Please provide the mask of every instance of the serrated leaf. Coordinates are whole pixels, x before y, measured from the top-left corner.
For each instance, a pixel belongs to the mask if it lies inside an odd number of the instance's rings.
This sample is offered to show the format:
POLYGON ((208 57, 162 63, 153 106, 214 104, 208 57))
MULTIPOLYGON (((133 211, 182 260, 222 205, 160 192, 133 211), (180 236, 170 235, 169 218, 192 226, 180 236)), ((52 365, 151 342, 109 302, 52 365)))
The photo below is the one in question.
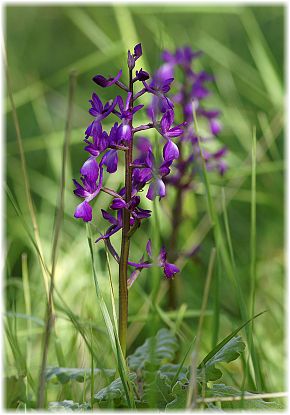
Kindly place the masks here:
POLYGON ((180 371, 180 365, 176 364, 166 364, 161 367, 157 372, 145 372, 144 392, 143 397, 144 402, 151 403, 150 407, 152 407, 152 404, 159 409, 164 409, 169 403, 173 401, 174 397, 172 393, 172 382, 175 377, 177 381, 181 381, 184 385, 188 383, 188 368, 182 367, 180 371), (177 377, 176 375, 179 370, 177 377))
POLYGON ((87 411, 90 409, 90 405, 86 403, 82 403, 82 404, 75 402, 71 400, 63 400, 65 401, 54 402, 50 402, 48 408, 50 411, 55 412, 64 411, 62 412, 77 411, 87 411))
MULTIPOLYGON (((128 407, 126 398, 123 384, 121 378, 118 378, 110 384, 96 393, 94 397, 94 401, 98 403, 100 407, 104 408, 108 407, 108 404, 113 403, 115 408, 122 407, 128 407)), ((133 384, 137 377, 135 373, 129 373, 129 381, 133 384)))
POLYGON ((166 409, 174 410, 177 409, 184 409, 186 408, 187 394, 188 385, 184 378, 184 380, 182 381, 177 381, 172 390, 172 395, 174 399, 166 405, 166 409))
POLYGON ((181 381, 188 381, 189 373, 189 369, 183 366, 180 370, 180 366, 181 365, 177 364, 168 363, 168 364, 161 366, 159 370, 162 375, 164 375, 171 381, 174 379, 179 369, 179 372, 176 381, 180 380, 181 381))
POLYGON ((200 368, 205 365, 206 362, 211 359, 213 355, 214 355, 225 345, 233 338, 234 338, 239 331, 252 321, 258 317, 265 313, 265 311, 259 313, 244 323, 236 329, 229 335, 225 338, 218 344, 211 351, 203 360, 198 367, 199 368, 200 368))
MULTIPOLYGON (((241 396, 243 392, 231 386, 228 386, 224 384, 214 384, 212 388, 206 390, 206 397, 226 397, 241 396)), ((248 399, 243 400, 243 409, 281 409, 281 405, 276 402, 268 402, 262 399, 258 398, 254 400, 246 400, 248 399)), ((233 401, 229 402, 221 402, 222 408, 227 409, 241 409, 241 405, 242 405, 241 401, 233 401)), ((254 396, 255 394, 245 391, 243 396, 254 396)))
MULTIPOLYGON (((71 379, 81 383, 84 382, 84 379, 90 379, 91 375, 91 368, 76 368, 54 367, 47 367, 45 376, 47 381, 51 380, 55 382, 59 382, 63 384, 68 383, 71 379)), ((106 376, 112 378, 116 373, 114 369, 104 369, 94 368, 94 376, 106 376)))
POLYGON ((159 330, 156 336, 147 339, 143 345, 137 348, 135 352, 132 355, 128 356, 128 365, 132 370, 143 369, 146 364, 149 365, 158 367, 163 363, 170 362, 174 359, 175 353, 178 347, 178 343, 176 339, 169 330, 162 328, 164 329, 159 330))
POLYGON ((228 363, 238 358, 240 354, 245 350, 245 344, 242 340, 240 336, 236 336, 231 339, 219 349, 216 353, 211 356, 211 358, 206 361, 203 366, 199 366, 197 373, 198 378, 201 379, 205 378, 205 381, 214 381, 218 379, 222 376, 222 372, 214 366, 217 364, 223 362, 228 363))
POLYGON ((151 373, 151 382, 145 381, 144 386, 144 392, 142 400, 146 403, 148 403, 150 407, 154 407, 160 409, 164 409, 166 406, 173 398, 171 394, 171 382, 169 378, 159 370, 157 372, 151 373))

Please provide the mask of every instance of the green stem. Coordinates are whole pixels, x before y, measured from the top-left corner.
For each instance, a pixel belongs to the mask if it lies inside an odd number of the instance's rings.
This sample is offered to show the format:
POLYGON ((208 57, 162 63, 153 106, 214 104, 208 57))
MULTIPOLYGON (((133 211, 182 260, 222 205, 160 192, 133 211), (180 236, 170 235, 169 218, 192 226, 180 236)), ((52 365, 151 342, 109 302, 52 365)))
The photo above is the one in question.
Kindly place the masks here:
MULTIPOLYGON (((123 223, 122 232, 121 251, 119 267, 119 340, 124 357, 126 357, 127 322, 128 320, 128 295, 127 278, 128 262, 130 243, 129 230, 130 232, 130 214, 129 210, 124 208, 123 211, 123 223)), ((131 163, 132 165, 133 142, 133 135, 132 135, 128 148, 125 152, 125 186, 126 192, 125 199, 127 203, 130 201, 132 193, 132 170, 131 163)), ((130 109, 133 109, 133 93, 132 70, 129 70, 129 89, 132 95, 130 102, 130 109)), ((132 129, 132 120, 130 125, 132 129)))

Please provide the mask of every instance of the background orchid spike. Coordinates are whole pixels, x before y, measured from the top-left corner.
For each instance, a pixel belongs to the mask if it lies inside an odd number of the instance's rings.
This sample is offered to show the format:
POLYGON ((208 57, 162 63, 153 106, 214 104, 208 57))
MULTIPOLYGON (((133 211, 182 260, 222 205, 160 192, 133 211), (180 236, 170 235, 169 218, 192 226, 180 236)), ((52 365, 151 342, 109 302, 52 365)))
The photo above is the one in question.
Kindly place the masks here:
MULTIPOLYGON (((143 261, 136 263, 129 261, 129 252, 130 238, 146 218, 150 217, 151 211, 140 207, 141 201, 139 194, 148 185, 146 196, 151 201, 157 197, 162 198, 166 196, 166 189, 165 178, 169 176, 172 163, 179 157, 178 146, 172 141, 184 134, 184 124, 174 125, 174 115, 173 104, 166 95, 169 91, 173 78, 154 78, 146 83, 150 76, 147 72, 142 69, 133 74, 136 60, 142 56, 142 48, 139 44, 134 47, 134 53, 128 52, 129 86, 125 85, 121 80, 122 69, 114 76, 97 75, 92 79, 95 83, 103 88, 115 86, 126 92, 125 96, 118 95, 103 105, 99 96, 93 91, 89 113, 94 118, 85 132, 85 150, 91 155, 80 169, 82 185, 74 179, 75 188, 74 194, 85 200, 76 207, 74 216, 81 219, 85 222, 90 222, 93 218, 93 210, 90 204, 102 190, 113 198, 109 212, 103 209, 99 212, 110 225, 105 234, 100 236, 96 241, 104 240, 113 256, 119 263, 119 296, 123 302, 120 308, 120 322, 121 342, 124 350, 124 323, 127 293, 127 271, 128 265, 135 270, 129 284, 131 286, 143 268, 150 266, 158 266, 162 268, 167 279, 171 279, 179 270, 174 264, 167 263, 165 247, 160 254, 160 260, 153 259, 151 254, 145 265, 143 261), (157 113, 145 124, 133 127, 136 113, 142 110, 144 105, 135 102, 147 93, 152 94, 163 111, 159 118, 157 113), (119 192, 104 187, 104 168, 109 175, 117 172, 119 160, 125 153, 125 180, 124 185, 119 192), (134 136, 151 128, 155 128, 160 138, 161 149, 160 154, 154 155, 152 146, 149 139, 143 136, 134 141, 134 136), (111 236, 122 230, 122 242, 119 256, 110 240, 111 236), (116 116, 117 122, 113 123, 110 132, 104 131, 102 125, 103 120, 110 116, 116 116), (133 150, 136 146, 137 157, 133 160, 133 150), (134 91, 138 84, 140 86, 139 91, 134 91)), ((147 245, 147 254, 149 249, 147 245)))
MULTIPOLYGON (((172 163, 172 174, 162 176, 156 184, 156 192, 163 192, 163 186, 171 185, 176 191, 172 211, 173 220, 170 241, 169 259, 174 262, 177 258, 177 249, 176 242, 178 238, 179 228, 182 221, 184 193, 195 188, 198 178, 196 174, 200 169, 200 149, 198 139, 203 142, 203 156, 208 171, 216 171, 222 176, 228 168, 224 158, 227 151, 226 147, 216 148, 216 140, 222 129, 219 110, 206 107, 206 100, 210 93, 207 84, 214 81, 214 77, 204 71, 196 72, 193 68, 194 61, 202 55, 202 51, 194 51, 189 47, 185 46, 172 53, 166 49, 162 54, 163 63, 156 71, 151 82, 143 82, 144 86, 153 96, 151 103, 146 112, 156 124, 156 119, 161 117, 160 132, 168 141, 163 150, 164 158, 172 163), (201 135, 197 136, 194 125, 194 112, 201 128, 201 135), (182 118, 177 120, 182 124, 173 125, 175 110, 177 114, 182 114, 182 118), (172 81, 175 77, 173 88, 169 91, 172 81), (167 90, 168 96, 161 93, 167 90), (174 136, 175 142, 171 141, 174 136)), ((171 309, 176 307, 176 291, 173 284, 170 283, 169 294, 171 309)), ((148 196, 151 196, 150 187, 148 196)))

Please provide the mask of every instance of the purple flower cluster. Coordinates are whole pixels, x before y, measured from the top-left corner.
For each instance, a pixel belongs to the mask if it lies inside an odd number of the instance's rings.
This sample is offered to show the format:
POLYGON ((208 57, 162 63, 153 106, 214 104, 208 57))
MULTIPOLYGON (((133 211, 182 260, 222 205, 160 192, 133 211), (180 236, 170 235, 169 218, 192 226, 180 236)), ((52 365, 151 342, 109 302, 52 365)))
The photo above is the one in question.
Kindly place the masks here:
MULTIPOLYGON (((89 112, 93 119, 85 132, 85 151, 90 154, 80 170, 81 175, 80 182, 74 180, 75 187, 74 194, 84 200, 76 207, 74 216, 81 219, 85 222, 91 222, 93 215, 93 211, 91 203, 102 190, 113 198, 110 207, 110 211, 101 210, 102 216, 109 224, 107 231, 96 240, 105 240, 111 253, 119 263, 120 259, 110 241, 111 236, 121 230, 125 230, 127 239, 139 227, 142 221, 151 216, 151 211, 140 207, 141 199, 139 193, 147 188, 146 197, 152 201, 157 197, 161 198, 166 195, 165 179, 169 174, 172 163, 179 157, 179 150, 173 139, 184 134, 184 124, 174 126, 174 113, 172 103, 166 95, 173 79, 165 76, 157 80, 155 78, 149 81, 150 75, 142 69, 133 74, 135 63, 142 55, 142 48, 140 43, 135 46, 133 54, 128 50, 129 86, 121 82, 122 70, 115 77, 111 76, 107 78, 101 75, 97 75, 92 79, 99 87, 106 88, 115 85, 125 92, 125 98, 119 95, 104 104, 96 93, 92 93, 91 106, 89 112), (144 105, 136 105, 136 101, 145 93, 153 94, 155 105, 162 109, 161 120, 154 116, 147 124, 137 126, 133 125, 136 113, 143 109, 144 105), (103 185, 105 172, 112 174, 118 171, 118 165, 121 153, 125 155, 126 173, 124 187, 118 192, 103 185), (163 146, 162 154, 153 155, 153 149, 149 139, 142 135, 135 140, 135 134, 145 131, 154 127, 161 137, 163 146), (102 121, 114 115, 117 119, 108 132, 103 130, 102 121), (133 91, 138 84, 139 91, 133 91)), ((176 266, 167 262, 164 247, 161 251, 158 262, 152 258, 151 245, 148 241, 146 252, 150 258, 145 262, 135 263, 128 261, 128 265, 134 268, 133 274, 149 266, 156 265, 162 267, 166 278, 171 278, 179 271, 176 266)))
MULTIPOLYGON (((209 145, 217 135, 221 132, 222 127, 219 119, 220 111, 215 109, 209 109, 204 106, 204 101, 210 94, 207 84, 215 79, 205 71, 195 72, 192 68, 193 61, 202 54, 200 51, 193 51, 190 47, 178 48, 173 54, 166 50, 162 53, 163 65, 154 73, 153 82, 158 85, 163 79, 172 80, 175 78, 175 91, 166 102, 172 108, 180 107, 183 114, 183 120, 186 125, 182 134, 178 134, 178 148, 180 152, 180 156, 174 164, 174 173, 167 178, 166 182, 185 190, 192 188, 194 182, 193 178, 199 168, 196 162, 200 157, 200 151, 197 138, 209 145), (197 136, 194 126, 194 111, 200 124, 205 124, 205 135, 197 136), (176 73, 179 69, 182 73, 182 80, 178 83, 176 80, 176 73), (184 149, 186 143, 188 143, 186 149, 184 149)), ((208 170, 217 170, 222 176, 227 169, 227 165, 224 159, 227 149, 224 147, 217 150, 213 151, 208 148, 203 150, 203 156, 208 170)), ((160 106, 154 97, 148 110, 148 114, 154 119, 159 112, 164 112, 164 106, 160 106)))

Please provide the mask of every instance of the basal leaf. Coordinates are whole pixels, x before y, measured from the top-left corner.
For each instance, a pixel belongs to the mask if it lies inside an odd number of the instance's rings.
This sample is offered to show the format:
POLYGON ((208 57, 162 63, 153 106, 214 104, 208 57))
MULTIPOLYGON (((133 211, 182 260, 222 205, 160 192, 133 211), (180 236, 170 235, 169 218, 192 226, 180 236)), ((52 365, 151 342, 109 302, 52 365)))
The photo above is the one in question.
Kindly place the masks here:
MULTIPOLYGON (((118 378, 106 387, 101 389, 100 391, 95 394, 94 398, 95 402, 97 402, 100 407, 105 408, 112 405, 116 408, 124 407, 128 407, 123 384, 121 378, 118 378)), ((129 373, 129 381, 133 384, 137 377, 135 373, 129 373)))
POLYGON ((142 369, 149 364, 153 366, 159 367, 163 363, 171 362, 174 359, 175 353, 178 347, 178 343, 176 339, 169 330, 162 328, 164 329, 159 330, 156 336, 147 339, 143 345, 137 348, 135 352, 128 357, 128 363, 129 367, 133 370, 142 369))
POLYGON ((149 407, 154 407, 160 409, 164 409, 169 402, 173 399, 171 392, 171 382, 169 378, 159 370, 152 374, 150 384, 147 379, 144 384, 144 392, 142 400, 147 403, 149 407))
MULTIPOLYGON (((50 380, 55 382, 59 382, 63 384, 68 383, 71 379, 81 383, 84 382, 84 379, 90 379, 91 375, 91 368, 76 368, 54 367, 48 367, 46 370, 46 381, 50 380)), ((115 369, 104 369, 94 368, 94 376, 105 376, 111 378, 116 374, 115 369)))
POLYGON ((212 355, 204 364, 199 366, 197 372, 197 376, 201 379, 205 378, 206 381, 214 381, 218 379, 222 376, 222 372, 214 366, 217 364, 223 362, 228 363, 238 358, 240 354, 244 351, 245 345, 240 336, 236 336, 231 339, 212 355))
POLYGON ((177 381, 172 390, 172 395, 174 399, 166 405, 166 409, 176 410, 177 409, 185 409, 186 407, 187 395, 187 391, 188 387, 187 383, 185 379, 181 381, 177 381))
POLYGON ((164 375, 171 381, 175 378, 178 371, 179 369, 179 372, 176 381, 180 380, 181 381, 188 381, 189 375, 189 369, 183 366, 180 370, 180 366, 181 365, 177 364, 168 363, 168 364, 163 365, 159 370, 162 375, 164 375))
POLYGON ((77 412, 87 411, 90 409, 90 405, 86 403, 82 403, 82 404, 75 402, 71 400, 66 400, 62 401, 56 402, 51 402, 49 403, 49 407, 48 409, 53 412, 62 412, 79 411, 77 412))

